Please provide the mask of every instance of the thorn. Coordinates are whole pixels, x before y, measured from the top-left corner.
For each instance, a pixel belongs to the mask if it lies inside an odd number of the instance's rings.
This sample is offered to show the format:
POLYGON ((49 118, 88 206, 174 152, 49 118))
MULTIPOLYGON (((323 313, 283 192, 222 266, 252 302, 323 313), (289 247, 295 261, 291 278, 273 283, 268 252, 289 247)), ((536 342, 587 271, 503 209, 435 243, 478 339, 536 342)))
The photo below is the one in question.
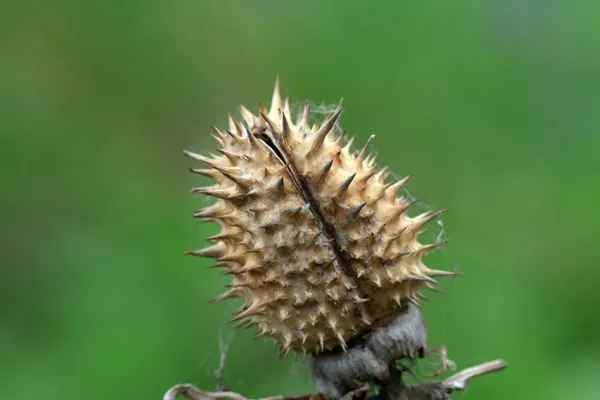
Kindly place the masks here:
POLYGON ((271 189, 273 191, 278 191, 283 193, 284 191, 284 179, 283 177, 279 177, 281 178, 275 183, 271 189))
POLYGON ((243 266, 247 259, 247 257, 246 253, 242 252, 240 253, 236 253, 222 256, 218 258, 219 263, 220 262, 234 262, 239 264, 243 266))
POLYGON ((305 129, 309 128, 310 120, 310 116, 311 112, 312 104, 311 100, 308 100, 303 109, 303 112, 301 117, 297 125, 298 129, 305 129))
POLYGON ((385 190, 387 191, 387 189, 391 189, 391 193, 395 195, 396 192, 411 179, 412 175, 411 173, 404 178, 388 186, 387 186, 385 190))
POLYGON ((362 298, 357 294, 356 293, 353 297, 353 300, 357 303, 364 303, 370 301, 370 299, 366 298, 362 298))
POLYGON ((284 101, 283 115, 285 117, 286 113, 289 118, 291 118, 291 116, 290 99, 289 95, 286 94, 285 103, 284 101))
POLYGON ((344 195, 344 194, 348 188, 355 177, 356 176, 356 172, 355 172, 340 184, 337 194, 334 197, 339 198, 344 195))
POLYGON ((255 122, 255 117, 247 108, 240 104, 239 106, 242 116, 248 125, 249 124, 254 124, 255 122))
POLYGON ((411 279, 422 281, 426 282, 430 284, 439 284, 439 282, 429 276, 425 275, 421 275, 419 276, 411 277, 411 279))
POLYGON ((370 136, 363 148, 361 150, 357 157, 357 161, 358 163, 362 163, 367 150, 370 143, 375 137, 375 135, 370 135, 370 136))
POLYGON ((240 143, 241 138, 235 134, 235 133, 230 130, 226 130, 225 132, 234 140, 238 143, 240 143))
POLYGON ((453 271, 435 270, 428 270, 424 272, 430 277, 445 276, 456 276, 459 274, 458 273, 453 271))
POLYGON ((403 207, 402 205, 399 209, 400 214, 401 214, 407 211, 409 208, 419 202, 417 201, 419 200, 413 200, 413 201, 405 203, 403 207))
POLYGON ((219 234, 207 237, 206 240, 209 241, 213 242, 214 241, 218 241, 228 239, 234 239, 238 237, 239 235, 240 234, 226 233, 221 233, 219 234))
POLYGON ((376 171, 373 171, 369 173, 362 178, 361 178, 360 182, 362 183, 366 183, 370 178, 376 174, 376 171))
POLYGON ((336 331, 335 333, 341 346, 343 351, 346 352, 347 352, 347 346, 345 341, 343 337, 340 332, 336 331))
POLYGON ((228 114, 229 124, 229 129, 230 131, 234 131, 234 130, 240 135, 242 134, 242 130, 241 125, 230 115, 232 114, 228 114))
POLYGON ((349 218, 350 222, 354 222, 359 216, 360 212, 364 207, 367 203, 365 202, 362 203, 352 209, 349 218))
POLYGON ((190 172, 208 177, 216 180, 218 176, 218 171, 217 171, 213 169, 189 169, 190 172))
POLYGON ((233 288, 222 294, 208 301, 211 303, 217 303, 222 301, 228 299, 239 297, 239 289, 235 288, 233 288))
POLYGON ((412 298, 414 297, 409 297, 408 299, 411 303, 417 307, 417 308, 422 309, 422 306, 418 300, 419 299, 412 298))
POLYGON ((324 180, 331 168, 334 160, 332 158, 324 167, 319 174, 316 181, 317 185, 318 185, 322 184, 324 180))
POLYGON ((208 158, 204 156, 194 153, 190 151, 184 150, 183 152, 185 156, 194 160, 199 161, 200 161, 206 164, 211 162, 211 159, 208 158))
POLYGON ((212 165, 213 168, 217 170, 226 177, 237 184, 245 188, 247 188, 250 186, 248 182, 241 179, 241 178, 237 177, 230 172, 233 170, 238 170, 236 169, 226 169, 222 167, 220 167, 216 165, 212 165))
POLYGON ((425 245, 419 249, 416 253, 419 256, 423 256, 433 249, 440 247, 440 245, 436 243, 432 243, 434 244, 425 245))
POLYGON ((213 197, 214 197, 225 200, 230 198, 229 197, 234 193, 229 189, 213 189, 209 187, 203 187, 199 188, 194 188, 190 190, 190 193, 199 193, 213 197))
POLYGON ((273 133, 273 136, 277 138, 281 138, 281 133, 275 126, 273 122, 266 114, 260 113, 261 116, 266 122, 273 133))
POLYGON ((216 151, 224 155, 232 162, 237 164, 237 163, 242 156, 240 154, 234 153, 224 149, 217 148, 216 151))
POLYGON ((305 332, 300 331, 297 333, 300 335, 301 339, 301 344, 305 344, 306 341, 308 336, 304 333, 305 332))
POLYGON ((388 172, 388 168, 389 167, 385 166, 378 172, 377 173, 377 179, 380 180, 385 180, 386 176, 387 177, 388 172))
POLYGON ((216 258, 222 257, 224 255, 225 247, 223 244, 218 244, 199 250, 188 250, 183 254, 187 255, 191 255, 199 257, 216 258))
POLYGON ((432 284, 428 282, 425 283, 425 288, 427 288, 427 289, 437 293, 441 293, 441 291, 432 284))
POLYGON ((248 139, 251 145, 255 147, 258 147, 258 142, 257 140, 251 132, 251 131, 248 125, 244 120, 243 125, 245 130, 248 137, 248 139))
POLYGON ((229 323, 234 322, 247 317, 253 315, 261 313, 260 306, 261 305, 252 305, 246 310, 242 312, 235 317, 228 321, 229 323))
POLYGON ((351 150, 353 143, 353 142, 355 139, 355 137, 353 135, 348 141, 342 150, 349 153, 351 150))
POLYGON ((250 327, 255 324, 255 323, 249 320, 244 320, 235 325, 234 328, 239 328, 246 329, 250 327))
POLYGON ((276 78, 274 91, 273 94, 270 111, 269 110, 269 115, 276 115, 277 111, 278 113, 282 106, 281 104, 280 87, 280 79, 278 75, 276 78))
MULTIPOLYGON (((283 143, 288 140, 288 138, 290 134, 290 128, 285 113, 284 113, 282 117, 282 132, 280 138, 280 142, 283 143)), ((286 104, 287 104, 289 109, 289 105, 286 99, 286 104)))
POLYGON ((199 210, 195 211, 193 215, 194 218, 210 218, 221 217, 226 216, 220 210, 219 206, 215 204, 199 210))
POLYGON ((318 334, 320 346, 321 347, 321 351, 324 351, 324 334, 323 332, 319 332, 318 334))
POLYGON ((424 225, 434 219, 438 216, 448 210, 446 209, 442 209, 432 214, 427 216, 428 212, 423 214, 415 218, 418 220, 417 224, 418 228, 424 225))
POLYGON ((333 116, 328 119, 321 127, 316 133, 316 136, 308 153, 308 154, 312 154, 320 148, 324 141, 327 136, 334 126, 339 116, 343 110, 341 101, 333 115, 333 116))

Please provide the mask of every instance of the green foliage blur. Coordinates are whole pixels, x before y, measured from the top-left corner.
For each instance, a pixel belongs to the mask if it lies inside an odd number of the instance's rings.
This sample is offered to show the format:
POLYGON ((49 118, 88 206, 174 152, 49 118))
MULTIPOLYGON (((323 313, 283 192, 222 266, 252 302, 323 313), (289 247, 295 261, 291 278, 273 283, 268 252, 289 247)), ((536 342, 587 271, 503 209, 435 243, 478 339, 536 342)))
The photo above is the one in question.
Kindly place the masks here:
POLYGON ((226 128, 227 115, 241 103, 254 110, 269 103, 276 74, 296 105, 311 97, 315 105, 329 106, 344 98, 343 128, 356 135, 357 148, 376 133, 372 148, 397 176, 413 173, 408 191, 431 208, 448 208, 441 225, 432 224, 432 237, 443 232, 449 246, 427 258, 427 263, 436 268, 461 270, 462 276, 444 280, 441 294, 432 293, 424 307, 432 347, 444 343, 459 369, 501 356, 511 363, 507 371, 474 380, 456 399, 599 399, 600 353, 600 272, 596 253, 600 195, 600 3, 596 1, 519 0, 455 1, 150 1, 22 1, 2 4, 0 14, 0 142, 1 156, 0 397, 11 400, 160 399, 169 386, 186 381, 213 390, 221 343, 230 347, 223 375, 232 389, 251 397, 311 392, 309 361, 279 358, 273 342, 253 339, 253 330, 235 330, 227 323, 238 303, 210 304, 206 301, 222 292, 229 278, 208 267, 211 261, 182 256, 186 249, 203 247, 216 227, 195 222, 191 212, 210 203, 210 199, 187 195, 190 188, 207 182, 187 172, 192 165, 181 150, 211 151, 210 124, 226 128))

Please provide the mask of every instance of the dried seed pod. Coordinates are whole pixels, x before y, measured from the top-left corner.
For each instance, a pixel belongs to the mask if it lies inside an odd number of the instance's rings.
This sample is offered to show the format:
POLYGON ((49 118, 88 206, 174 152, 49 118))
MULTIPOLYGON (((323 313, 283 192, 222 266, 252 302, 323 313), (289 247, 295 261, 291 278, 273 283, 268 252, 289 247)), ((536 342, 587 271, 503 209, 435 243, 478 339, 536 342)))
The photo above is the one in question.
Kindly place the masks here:
POLYGON ((343 110, 340 104, 332 115, 319 125, 309 126, 311 104, 306 105, 300 118, 294 123, 289 110, 289 100, 282 102, 277 81, 270 110, 261 109, 257 116, 241 106, 242 121, 238 122, 230 116, 230 127, 225 132, 215 129, 220 155, 206 156, 185 152, 188 157, 205 165, 206 169, 192 170, 217 180, 215 185, 191 190, 216 198, 216 203, 196 212, 195 216, 217 222, 221 228, 221 233, 208 239, 215 244, 205 249, 187 252, 192 255, 215 258, 224 272, 233 276, 229 291, 215 299, 240 298, 245 303, 233 319, 258 326, 257 336, 270 336, 278 342, 283 352, 293 351, 315 354, 341 346, 344 350, 348 341, 367 332, 372 324, 395 313, 399 306, 418 301, 419 291, 437 282, 431 277, 453 275, 452 272, 432 270, 423 265, 422 257, 435 246, 420 244, 417 239, 422 227, 440 213, 427 213, 411 218, 406 213, 412 202, 395 194, 411 177, 387 184, 385 168, 378 173, 372 157, 366 156, 367 146, 355 153, 340 133, 336 135, 336 124, 343 110))

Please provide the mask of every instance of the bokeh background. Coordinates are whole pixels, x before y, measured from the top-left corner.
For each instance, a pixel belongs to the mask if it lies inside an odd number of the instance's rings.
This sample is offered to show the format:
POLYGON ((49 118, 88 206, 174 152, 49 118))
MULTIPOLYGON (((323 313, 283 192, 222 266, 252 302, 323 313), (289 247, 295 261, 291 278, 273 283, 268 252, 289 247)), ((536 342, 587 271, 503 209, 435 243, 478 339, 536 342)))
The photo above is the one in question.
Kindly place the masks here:
POLYGON ((234 330, 226 322, 238 304, 206 304, 229 281, 203 260, 182 256, 185 249, 205 246, 203 239, 216 227, 197 224, 190 214, 211 200, 188 195, 188 188, 205 183, 186 171, 192 164, 181 155, 184 148, 201 152, 211 150, 210 124, 226 127, 227 114, 241 103, 256 111, 258 103, 268 104, 276 74, 296 105, 310 97, 322 110, 344 98, 343 128, 355 134, 358 147, 376 133, 372 148, 398 176, 414 173, 407 189, 429 207, 450 209, 433 231, 443 231, 449 246, 428 259, 436 268, 459 269, 463 276, 443 281, 444 294, 433 294, 425 307, 432 345, 445 344, 459 369, 500 356, 511 362, 507 371, 475 380, 457 399, 558 399, 599 398, 600 354, 600 269, 597 261, 600 191, 600 3, 596 1, 520 0, 488 1, 251 1, 149 0, 80 2, 27 0, 2 4, 0 15, 0 136, 1 164, 0 389, 4 399, 159 399, 169 386, 186 381, 212 390, 222 342, 230 347, 223 374, 232 389, 253 397, 280 394, 302 394, 312 390, 307 361, 279 358, 272 342, 252 340, 252 330, 234 330))

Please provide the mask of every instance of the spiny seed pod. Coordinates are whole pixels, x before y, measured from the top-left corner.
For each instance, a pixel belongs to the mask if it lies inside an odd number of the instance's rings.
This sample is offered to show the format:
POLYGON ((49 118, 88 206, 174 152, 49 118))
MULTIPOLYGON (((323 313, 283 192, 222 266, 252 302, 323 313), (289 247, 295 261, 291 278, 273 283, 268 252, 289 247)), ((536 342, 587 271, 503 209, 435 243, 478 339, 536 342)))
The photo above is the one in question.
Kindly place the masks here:
POLYGON ((309 101, 294 122, 291 117, 289 98, 282 102, 277 80, 270 110, 260 109, 256 116, 241 105, 242 122, 229 118, 229 130, 214 129, 219 154, 208 157, 185 151, 187 156, 208 167, 191 171, 215 179, 216 185, 192 189, 192 193, 200 193, 217 198, 216 203, 194 213, 196 217, 216 222, 221 228, 220 234, 207 238, 214 246, 187 253, 193 255, 214 258, 225 273, 234 276, 229 290, 214 300, 240 298, 244 304, 232 321, 241 320, 241 325, 258 325, 258 336, 270 336, 278 342, 283 353, 291 351, 316 354, 339 346, 346 350, 348 341, 367 332, 372 324, 392 315, 404 304, 417 303, 420 290, 433 287, 434 277, 454 274, 450 272, 428 269, 421 260, 436 244, 421 245, 417 239, 424 225, 442 212, 427 212, 412 218, 406 214, 412 202, 397 193, 411 176, 388 184, 386 168, 378 171, 373 156, 367 154, 368 143, 358 152, 352 151, 352 140, 346 141, 344 134, 336 134, 336 122, 342 112, 341 104, 323 124, 310 125, 311 105, 309 101))

